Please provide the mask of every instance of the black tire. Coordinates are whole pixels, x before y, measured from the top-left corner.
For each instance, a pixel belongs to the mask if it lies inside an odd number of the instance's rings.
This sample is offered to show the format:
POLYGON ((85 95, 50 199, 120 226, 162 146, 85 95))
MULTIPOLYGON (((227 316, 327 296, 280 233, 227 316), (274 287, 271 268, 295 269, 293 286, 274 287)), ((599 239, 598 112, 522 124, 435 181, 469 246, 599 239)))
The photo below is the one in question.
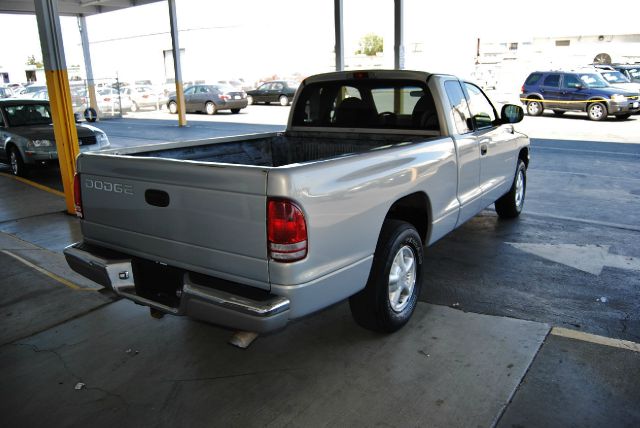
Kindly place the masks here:
POLYGON ((558 116, 562 116, 565 112, 566 111, 560 110, 553 110, 554 115, 558 116))
POLYGON ((130 109, 131 112, 135 112, 139 110, 139 108, 136 102, 132 102, 130 109))
POLYGON ((526 105, 527 114, 531 116, 538 116, 542 115, 544 110, 544 106, 542 102, 539 100, 531 100, 533 101, 528 101, 526 105))
POLYGON ((602 121, 606 119, 608 114, 606 104, 599 102, 589 103, 589 106, 587 107, 588 119, 595 121, 602 121))
POLYGON ((617 120, 626 120, 630 118, 631 114, 623 114, 621 115, 616 115, 615 118, 617 120))
POLYGON ((8 156, 9 162, 11 169, 12 174, 21 177, 25 176, 27 172, 27 168, 18 149, 14 146, 11 146, 8 151, 8 156))
POLYGON ((250 95, 248 95, 247 98, 248 105, 250 105, 254 104, 254 100, 252 96, 250 95))
POLYGON ((178 107, 176 102, 172 101, 168 104, 169 113, 176 114, 178 113, 178 107))
POLYGON ((233 114, 237 114, 242 110, 239 108, 234 108, 236 109, 231 109, 231 113, 233 114))
POLYGON ((495 201, 495 209, 499 217, 504 218, 514 218, 519 216, 523 208, 526 194, 526 164, 519 158, 516 171, 512 185, 509 191, 504 195, 495 201))
POLYGON ((279 102, 281 106, 288 106, 290 101, 289 102, 289 98, 285 95, 281 95, 279 98, 279 102))
POLYGON ((209 115, 211 115, 216 114, 217 110, 217 108, 215 104, 212 102, 210 101, 205 103, 205 112, 209 115))
POLYGON ((92 123, 96 121, 98 116, 96 110, 90 107, 85 109, 83 114, 86 121, 92 123))
POLYGON ((384 223, 378 241, 371 270, 365 288, 356 294, 350 297, 349 302, 353 318, 360 326, 373 331, 390 333, 399 329, 407 323, 415 309, 420 292, 422 277, 423 251, 421 238, 414 226, 403 221, 387 219, 384 223), (396 271, 395 276, 404 283, 393 287, 391 280, 391 271, 393 267, 396 271), (413 269, 409 269, 405 263, 412 262, 413 269), (392 298, 392 286, 395 290, 392 298), (396 261, 401 261, 402 268, 396 261), (396 270, 401 268, 400 273, 396 270), (403 271, 406 266, 407 270, 403 271))

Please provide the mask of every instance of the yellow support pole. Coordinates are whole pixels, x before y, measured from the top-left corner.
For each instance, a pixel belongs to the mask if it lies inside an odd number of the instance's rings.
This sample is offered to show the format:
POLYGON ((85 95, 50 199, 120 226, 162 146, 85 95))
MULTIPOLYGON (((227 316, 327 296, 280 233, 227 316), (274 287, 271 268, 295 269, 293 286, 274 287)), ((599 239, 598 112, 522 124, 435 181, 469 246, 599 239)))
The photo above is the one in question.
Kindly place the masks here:
POLYGON ((176 101, 178 108, 178 120, 180 128, 187 125, 186 117, 185 99, 184 97, 181 68, 181 61, 179 43, 177 18, 175 0, 168 0, 172 43, 172 52, 174 61, 174 67, 176 91, 176 101))
POLYGON ((67 210, 68 213, 75 214, 75 206, 73 192, 73 185, 75 170, 75 160, 79 153, 79 148, 76 125, 72 105, 67 70, 45 70, 55 138, 67 210))
POLYGON ((185 101, 182 81, 176 81, 176 99, 178 106, 178 118, 179 126, 183 127, 187 125, 186 116, 185 101))
POLYGON ((65 59, 57 4, 57 0, 34 0, 34 4, 36 13, 44 63, 56 144, 66 202, 67 212, 74 215, 75 209, 73 190, 73 182, 75 171, 75 160, 79 152, 77 132, 73 111, 65 59))

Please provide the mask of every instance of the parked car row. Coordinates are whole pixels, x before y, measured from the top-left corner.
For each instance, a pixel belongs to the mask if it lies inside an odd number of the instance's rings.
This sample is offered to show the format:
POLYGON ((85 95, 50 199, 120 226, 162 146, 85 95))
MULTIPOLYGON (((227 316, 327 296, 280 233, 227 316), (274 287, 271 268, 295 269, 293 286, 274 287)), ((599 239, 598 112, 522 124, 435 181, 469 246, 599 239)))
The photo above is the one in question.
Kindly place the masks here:
POLYGON ((520 100, 525 106, 527 113, 532 116, 542 115, 545 109, 549 109, 559 116, 568 111, 579 111, 586 112, 589 119, 596 121, 604 120, 609 116, 613 116, 617 119, 623 120, 640 111, 640 89, 636 83, 631 83, 619 71, 600 68, 588 68, 588 69, 565 71, 560 70, 546 71, 537 71, 530 74, 521 88, 520 100))
MULTIPOLYGON (((292 101, 298 87, 300 83, 289 81, 281 80, 261 83, 256 89, 246 91, 228 83, 231 81, 219 81, 213 84, 194 84, 185 86, 184 92, 185 102, 185 111, 190 112, 204 112, 210 115, 222 110, 228 110, 236 114, 249 105, 260 103, 278 103, 283 106, 288 106, 292 101)), ((175 92, 168 95, 167 106, 170 113, 177 113, 178 107, 175 92)))

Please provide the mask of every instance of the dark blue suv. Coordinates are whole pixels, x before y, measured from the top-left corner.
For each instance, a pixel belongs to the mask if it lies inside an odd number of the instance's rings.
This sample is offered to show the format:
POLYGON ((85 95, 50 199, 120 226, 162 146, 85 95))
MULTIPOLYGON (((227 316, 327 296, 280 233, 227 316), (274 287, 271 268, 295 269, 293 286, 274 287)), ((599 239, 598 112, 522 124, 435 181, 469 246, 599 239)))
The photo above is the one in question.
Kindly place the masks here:
POLYGON ((597 71, 588 70, 583 72, 577 71, 550 71, 534 72, 529 75, 522 87, 520 99, 525 106, 528 114, 532 116, 542 115, 544 109, 551 109, 557 115, 561 115, 568 111, 583 111, 587 113, 590 120, 600 121, 605 119, 609 115, 614 115, 616 119, 624 120, 634 113, 640 110, 639 94, 610 86, 597 71))

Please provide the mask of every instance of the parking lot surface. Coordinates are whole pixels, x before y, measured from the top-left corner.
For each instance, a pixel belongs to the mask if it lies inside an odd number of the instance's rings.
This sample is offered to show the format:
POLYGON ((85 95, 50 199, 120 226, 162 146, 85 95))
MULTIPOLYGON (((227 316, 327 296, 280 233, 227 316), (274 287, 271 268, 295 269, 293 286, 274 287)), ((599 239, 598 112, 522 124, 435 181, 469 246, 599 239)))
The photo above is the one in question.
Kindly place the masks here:
MULTIPOLYGON (((55 191, 38 189, 0 174, 0 189, 4 195, 0 213, 0 255, 6 274, 1 278, 0 315, 3 320, 0 360, 5 372, 0 379, 1 411, 8 426, 308 426, 496 426, 595 427, 640 426, 640 393, 634 373, 640 373, 640 239, 640 115, 625 121, 592 122, 568 114, 562 117, 527 117, 517 128, 533 137, 525 211, 517 221, 500 221, 491 207, 425 251, 425 280, 416 315, 406 327, 394 335, 376 335, 360 328, 352 321, 345 302, 291 324, 283 331, 261 337, 243 351, 227 344, 232 331, 183 318, 151 319, 147 309, 126 301, 114 301, 113 296, 71 273, 60 254, 65 245, 80 239, 77 220, 65 214, 55 170, 36 170, 30 178, 55 191)), ((134 117, 98 123, 118 146, 284 129, 288 107, 252 106, 239 115, 189 115, 189 128, 181 129, 167 112, 139 112, 134 117)))

